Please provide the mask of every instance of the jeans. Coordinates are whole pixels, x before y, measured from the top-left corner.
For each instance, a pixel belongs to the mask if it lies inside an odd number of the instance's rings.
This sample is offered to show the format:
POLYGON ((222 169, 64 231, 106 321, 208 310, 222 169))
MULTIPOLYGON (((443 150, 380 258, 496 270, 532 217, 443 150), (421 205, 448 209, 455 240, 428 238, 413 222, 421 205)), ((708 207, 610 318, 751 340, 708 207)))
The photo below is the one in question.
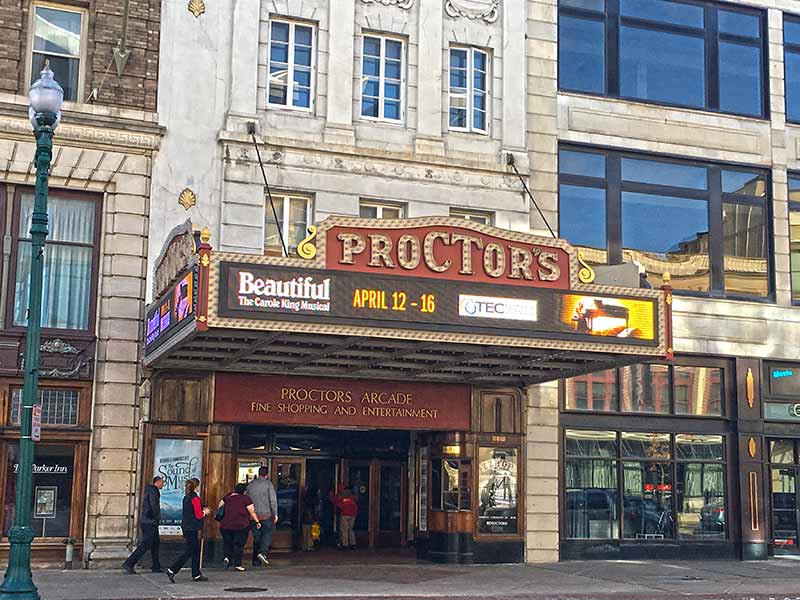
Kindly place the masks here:
POLYGON ((160 540, 158 530, 158 526, 153 524, 141 524, 141 536, 137 547, 125 562, 125 565, 133 567, 140 561, 147 551, 151 552, 152 570, 156 571, 161 569, 159 557, 159 550, 160 540))
POLYGON ((353 529, 355 518, 355 516, 350 516, 340 515, 340 545, 344 548, 350 547, 355 548, 356 544, 355 534, 353 529))
POLYGON ((248 528, 242 529, 221 529, 223 541, 223 555, 229 559, 231 566, 236 567, 241 566, 244 547, 246 543, 249 532, 248 528))
POLYGON ((191 559, 192 578, 198 577, 202 574, 200 570, 200 548, 199 531, 183 531, 183 537, 185 542, 185 546, 181 555, 177 558, 175 562, 169 569, 175 573, 178 573, 188 560, 191 559))
POLYGON ((274 522, 271 516, 261 520, 261 529, 256 528, 254 523, 250 524, 253 535, 253 562, 257 564, 258 558, 258 554, 263 554, 267 556, 272 542, 274 522))

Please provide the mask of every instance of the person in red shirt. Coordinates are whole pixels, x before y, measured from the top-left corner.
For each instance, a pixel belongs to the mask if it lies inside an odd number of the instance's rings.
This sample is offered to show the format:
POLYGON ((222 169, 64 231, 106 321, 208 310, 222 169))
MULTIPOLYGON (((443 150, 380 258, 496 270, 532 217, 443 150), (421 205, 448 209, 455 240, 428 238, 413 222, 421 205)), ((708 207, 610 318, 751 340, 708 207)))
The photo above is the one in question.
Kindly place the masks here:
POLYGON ((354 522, 358 512, 358 506, 350 489, 345 488, 344 484, 340 484, 339 489, 339 494, 334 494, 332 490, 329 495, 329 500, 340 510, 340 526, 339 530, 340 538, 340 548, 355 550, 356 546, 355 534, 353 528, 354 522))
POLYGON ((224 497, 219 504, 219 508, 225 508, 220 524, 220 528, 223 539, 224 558, 223 562, 226 569, 232 565, 236 571, 245 571, 242 562, 243 549, 248 537, 251 519, 259 530, 262 525, 255 511, 253 501, 246 493, 246 486, 243 482, 235 485, 235 490, 224 497))

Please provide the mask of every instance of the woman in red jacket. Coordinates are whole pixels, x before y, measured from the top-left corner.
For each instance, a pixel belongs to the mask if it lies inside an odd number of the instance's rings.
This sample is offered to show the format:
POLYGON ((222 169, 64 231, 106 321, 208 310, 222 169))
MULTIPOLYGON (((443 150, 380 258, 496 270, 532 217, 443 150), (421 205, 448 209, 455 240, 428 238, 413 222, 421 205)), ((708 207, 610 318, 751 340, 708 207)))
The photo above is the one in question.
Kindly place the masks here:
POLYGON ((346 489, 343 484, 340 484, 340 495, 335 495, 332 490, 329 495, 330 501, 340 510, 340 548, 355 550, 356 546, 356 542, 353 527, 358 510, 358 506, 350 489, 346 489))

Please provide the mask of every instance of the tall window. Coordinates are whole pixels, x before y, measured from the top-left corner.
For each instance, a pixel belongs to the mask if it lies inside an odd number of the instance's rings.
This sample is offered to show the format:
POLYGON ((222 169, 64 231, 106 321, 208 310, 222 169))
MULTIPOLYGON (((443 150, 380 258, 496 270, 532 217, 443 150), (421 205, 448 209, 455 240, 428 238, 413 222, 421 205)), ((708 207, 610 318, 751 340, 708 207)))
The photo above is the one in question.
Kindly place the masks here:
MULTIPOLYGON (((77 425, 79 414, 79 399, 80 393, 79 389, 63 388, 39 388, 39 403, 42 408, 41 424, 52 425, 77 425)), ((10 423, 19 426, 20 418, 22 399, 22 388, 15 388, 12 392, 10 423)))
MULTIPOLYGON (((64 197, 51 192, 48 199, 49 233, 45 248, 42 314, 42 327, 49 328, 85 330, 89 328, 95 236, 95 222, 97 203, 93 200, 64 197)), ((18 207, 19 213, 17 236, 18 244, 17 248, 13 321, 15 326, 26 326, 27 320, 31 258, 31 245, 30 232, 33 209, 33 194, 23 193, 18 207)))
POLYGON ((559 0, 559 83, 561 89, 760 117, 767 115, 764 97, 765 15, 763 11, 727 5, 693 3, 668 0, 559 0))
POLYGON ((404 217, 404 209, 403 205, 387 203, 376 201, 361 201, 359 207, 359 216, 363 218, 382 219, 399 219, 404 217))
POLYGON ((564 406, 567 411, 618 412, 628 413, 665 414, 711 417, 723 415, 723 369, 718 367, 647 364, 639 364, 617 369, 611 369, 565 379, 564 396, 564 406))
POLYGON ((793 122, 800 122, 800 18, 784 14, 784 51, 785 73, 785 103, 787 120, 793 122))
POLYGON ((575 539, 616 539, 645 540, 681 539, 690 540, 725 540, 727 530, 725 516, 726 496, 723 436, 679 433, 596 431, 569 429, 565 431, 565 537, 575 539))
POLYGON ((791 277, 792 285, 792 300, 796 303, 800 302, 800 176, 789 176, 788 182, 789 188, 789 218, 790 252, 791 277))
POLYGON ((403 120, 404 92, 404 44, 402 40, 382 36, 366 35, 363 37, 362 58, 362 79, 361 116, 365 118, 396 122, 403 120))
POLYGON ((33 32, 31 82, 37 80, 47 60, 54 73, 54 77, 64 90, 64 101, 78 101, 81 65, 82 32, 85 15, 82 10, 34 4, 33 9, 33 32))
POLYGON ((292 22, 273 20, 270 25, 268 105, 273 106, 311 110, 313 102, 314 68, 314 27, 292 22))
POLYGON ((450 208, 450 216, 453 217, 462 218, 469 221, 481 223, 487 225, 493 225, 493 213, 486 211, 478 211, 462 209, 456 209, 450 208))
POLYGON ((449 122, 450 129, 486 133, 488 129, 488 54, 484 51, 473 48, 450 48, 450 55, 449 122))
POLYGON ((285 242, 290 253, 295 251, 298 245, 307 235, 307 231, 311 209, 311 199, 305 196, 286 194, 272 193, 275 212, 267 199, 265 210, 265 252, 270 253, 281 250, 281 242, 278 230, 279 226, 285 242), (277 213, 277 221, 274 214, 277 213))
POLYGON ((767 224, 769 219, 767 174, 759 170, 656 158, 617 152, 605 152, 575 148, 561 148, 559 156, 559 203, 560 235, 577 245, 586 247, 586 258, 597 263, 634 262, 644 267, 653 286, 660 286, 663 273, 670 272, 675 290, 729 297, 766 298, 771 293, 767 224))

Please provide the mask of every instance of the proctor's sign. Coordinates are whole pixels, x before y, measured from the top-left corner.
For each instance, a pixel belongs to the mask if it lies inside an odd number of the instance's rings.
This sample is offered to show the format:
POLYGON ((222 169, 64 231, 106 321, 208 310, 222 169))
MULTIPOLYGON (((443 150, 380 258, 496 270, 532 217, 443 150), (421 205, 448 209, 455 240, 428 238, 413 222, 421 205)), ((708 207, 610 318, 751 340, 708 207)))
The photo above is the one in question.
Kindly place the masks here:
POLYGON ((569 288, 569 254, 561 247, 509 239, 471 229, 451 226, 423 226, 396 228, 377 228, 334 226, 326 231, 326 268, 340 270, 500 284, 565 289, 569 288))
POLYGON ((215 380, 215 399, 214 418, 217 422, 325 426, 427 430, 467 430, 470 426, 470 387, 466 385, 416 383, 298 377, 264 376, 217 372, 215 380))

